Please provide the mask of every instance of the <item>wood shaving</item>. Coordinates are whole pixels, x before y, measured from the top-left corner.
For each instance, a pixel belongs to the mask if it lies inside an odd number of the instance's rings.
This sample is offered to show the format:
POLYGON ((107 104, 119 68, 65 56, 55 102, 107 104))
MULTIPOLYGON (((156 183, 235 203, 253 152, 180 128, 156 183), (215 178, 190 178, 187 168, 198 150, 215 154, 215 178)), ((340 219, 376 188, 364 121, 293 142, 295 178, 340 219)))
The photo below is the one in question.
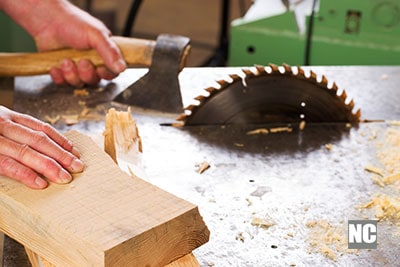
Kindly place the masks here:
POLYGON ((373 173, 383 177, 384 175, 384 170, 380 168, 376 167, 372 165, 368 165, 364 167, 365 170, 371 173, 373 173))
POLYGON ((269 133, 268 129, 264 128, 258 128, 260 129, 251 130, 253 131, 249 131, 245 134, 250 135, 264 134, 268 134, 269 133))
POLYGON ((292 132, 293 129, 290 127, 278 127, 274 128, 271 128, 269 129, 270 133, 274 133, 289 132, 289 133, 292 132))
POLYGON ((197 164, 198 168, 197 169, 197 173, 201 174, 205 172, 206 170, 210 168, 210 164, 207 162, 205 161, 199 164, 197 164))

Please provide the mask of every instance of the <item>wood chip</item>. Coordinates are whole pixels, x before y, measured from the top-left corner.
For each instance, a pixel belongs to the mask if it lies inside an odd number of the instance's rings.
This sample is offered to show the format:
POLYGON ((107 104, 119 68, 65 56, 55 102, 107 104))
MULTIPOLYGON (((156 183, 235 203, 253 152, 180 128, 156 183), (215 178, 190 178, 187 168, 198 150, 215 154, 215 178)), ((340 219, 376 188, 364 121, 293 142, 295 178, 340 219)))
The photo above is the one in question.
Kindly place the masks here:
POLYGON ((299 130, 302 131, 304 130, 306 125, 306 121, 301 121, 299 125, 299 130))
POLYGON ((206 171, 206 170, 210 168, 210 164, 207 162, 205 161, 200 164, 197 164, 198 167, 197 170, 198 173, 201 174, 206 171))
POLYGON ((247 132, 246 134, 249 135, 266 134, 270 133, 269 132, 268 129, 264 128, 261 128, 253 130, 247 132))
POLYGON ((252 196, 261 197, 265 194, 272 191, 273 190, 269 187, 267 186, 258 186, 257 189, 250 194, 252 196))
POLYGON ((67 125, 73 125, 78 123, 79 121, 79 115, 62 115, 62 119, 64 120, 67 125))
POLYGON ((331 151, 333 149, 333 145, 329 143, 330 144, 326 144, 325 147, 328 151, 331 151))
POLYGON ((55 117, 51 117, 47 115, 44 117, 44 118, 46 122, 47 122, 53 125, 59 121, 60 117, 60 115, 56 115, 55 117))
POLYGON ((73 93, 75 97, 76 96, 88 96, 89 94, 88 90, 86 89, 75 89, 73 93))
POLYGON ((276 128, 271 128, 269 129, 270 133, 275 133, 288 132, 292 132, 292 128, 290 127, 274 127, 276 128))
POLYGON ((265 218, 253 217, 251 221, 251 225, 267 229, 274 225, 275 225, 275 221, 274 223, 272 220, 265 218))

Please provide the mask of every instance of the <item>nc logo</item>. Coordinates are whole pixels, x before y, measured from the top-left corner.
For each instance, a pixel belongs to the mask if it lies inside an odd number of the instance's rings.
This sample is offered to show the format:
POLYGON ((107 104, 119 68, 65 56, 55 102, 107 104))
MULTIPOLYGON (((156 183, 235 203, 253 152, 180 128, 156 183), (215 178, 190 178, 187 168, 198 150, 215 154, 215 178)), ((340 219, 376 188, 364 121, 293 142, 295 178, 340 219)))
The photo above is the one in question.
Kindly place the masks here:
POLYGON ((348 249, 377 249, 377 241, 378 235, 377 226, 377 220, 348 220, 348 249))

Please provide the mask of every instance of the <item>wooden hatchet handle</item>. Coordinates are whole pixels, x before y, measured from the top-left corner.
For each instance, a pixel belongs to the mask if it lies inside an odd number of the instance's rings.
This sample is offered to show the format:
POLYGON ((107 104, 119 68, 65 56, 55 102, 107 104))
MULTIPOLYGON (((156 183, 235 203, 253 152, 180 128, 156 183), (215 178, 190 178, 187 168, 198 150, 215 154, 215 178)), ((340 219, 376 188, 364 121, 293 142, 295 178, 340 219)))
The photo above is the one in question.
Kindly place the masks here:
MULTIPOLYGON (((82 59, 88 59, 96 66, 104 65, 104 62, 95 50, 60 49, 62 50, 58 50, 34 53, 0 53, 0 76, 23 76, 45 74, 49 73, 50 69, 60 65, 63 59, 69 58, 76 62, 82 59)), ((114 36, 113 38, 119 47, 128 66, 144 66, 148 67, 151 63, 156 41, 152 40, 140 39, 114 36)))

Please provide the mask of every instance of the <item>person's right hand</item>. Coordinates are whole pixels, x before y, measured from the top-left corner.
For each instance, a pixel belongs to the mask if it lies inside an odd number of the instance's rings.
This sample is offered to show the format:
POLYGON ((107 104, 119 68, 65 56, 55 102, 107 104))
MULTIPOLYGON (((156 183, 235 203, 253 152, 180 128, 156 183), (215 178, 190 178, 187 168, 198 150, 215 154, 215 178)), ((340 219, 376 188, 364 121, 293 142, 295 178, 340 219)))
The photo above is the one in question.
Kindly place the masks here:
POLYGON ((84 165, 77 150, 69 140, 48 124, 27 115, 18 113, 1 106, 0 107, 0 175, 14 179, 34 189, 44 189, 48 184, 44 177, 53 182, 62 184, 69 183, 72 179, 71 173, 83 172, 84 165))

